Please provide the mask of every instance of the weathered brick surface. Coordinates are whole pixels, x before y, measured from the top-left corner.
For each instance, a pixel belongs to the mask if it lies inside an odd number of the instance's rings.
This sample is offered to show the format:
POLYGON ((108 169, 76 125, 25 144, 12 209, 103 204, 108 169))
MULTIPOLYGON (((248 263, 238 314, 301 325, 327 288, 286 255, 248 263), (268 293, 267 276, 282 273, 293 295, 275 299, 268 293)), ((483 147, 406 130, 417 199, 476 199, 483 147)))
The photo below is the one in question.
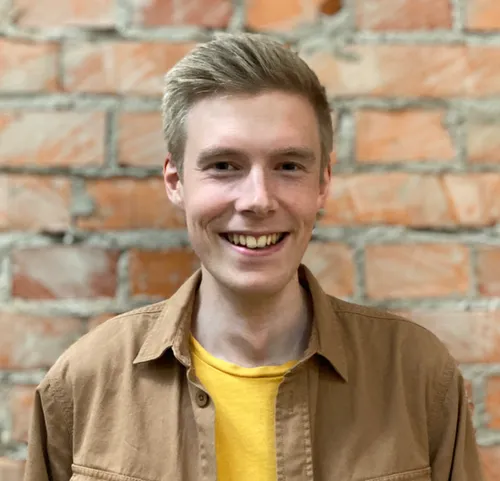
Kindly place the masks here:
POLYGON ((431 311, 427 309, 423 309, 402 313, 407 317, 428 329, 438 336, 444 343, 454 357, 461 363, 474 363, 483 364, 500 362, 500 311, 486 312, 482 311, 466 312, 456 310, 452 311, 446 310, 431 311))
POLYGON ((322 220, 323 224, 382 224, 405 225, 416 227, 446 227, 458 225, 479 227, 495 224, 500 218, 500 176, 495 173, 460 175, 446 175, 438 176, 393 172, 380 174, 339 175, 331 185, 330 197, 327 202, 326 213, 322 220))
POLYGON ((165 298, 171 296, 181 285, 199 266, 199 262, 197 258, 190 249, 173 249, 166 251, 154 251, 132 250, 130 253, 130 276, 131 294, 134 296, 161 297, 165 298))
POLYGON ((44 43, 36 44, 17 41, 12 41, 0 38, 0 93, 5 92, 25 92, 23 93, 33 92, 54 91, 58 89, 59 84, 57 70, 57 66, 59 47, 54 43, 44 43))
POLYGON ((109 27, 115 24, 114 0, 66 0, 62 2, 59 0, 13 0, 13 9, 15 13, 16 20, 16 24, 26 27, 80 26, 101 27, 109 27))
POLYGON ((375 299, 427 297, 439 297, 459 294, 463 295, 467 292, 470 280, 469 273, 469 253, 466 247, 457 245, 422 244, 424 245, 368 245, 366 249, 366 283, 368 296, 375 299))
POLYGON ((466 139, 466 143, 469 163, 500 163, 500 123, 497 118, 491 119, 472 118, 467 123, 466 130, 467 134, 466 139))
POLYGON ((105 156, 105 118, 103 113, 51 112, 23 112, 0 113, 0 165, 13 166, 32 166, 73 167, 103 164, 105 156))
POLYGON ((156 112, 140 113, 127 113, 122 114, 119 119, 119 130, 118 153, 119 162, 124 165, 137 166, 155 166, 159 168, 163 165, 166 155, 166 148, 162 133, 162 123, 160 114, 156 112))
POLYGON ((32 385, 17 385, 12 388, 10 394, 10 405, 12 424, 12 439, 17 442, 28 443, 29 435, 29 429, 32 410, 34 402, 35 390, 36 386, 32 385))
POLYGON ((143 229, 179 228, 184 226, 182 213, 173 207, 168 201, 162 179, 158 178, 139 180, 122 178, 111 180, 92 180, 87 183, 86 191, 94 206, 93 212, 89 215, 78 219, 77 224, 79 228, 87 230, 110 230, 143 229))
POLYGON ((271 3, 266 0, 249 0, 246 17, 248 27, 255 30, 272 31, 290 30, 294 28, 311 22, 317 18, 321 11, 321 0, 276 0, 271 3))
POLYGON ((0 457, 0 479, 3 481, 22 481, 24 472, 24 462, 10 459, 6 457, 0 457))
POLYGON ((500 29, 500 4, 495 0, 468 0, 466 3, 467 7, 466 16, 466 24, 467 28, 473 31, 475 30, 480 31, 494 31, 500 29))
POLYGON ((69 179, 61 176, 48 177, 25 175, 0 175, 0 231, 7 229, 17 231, 65 231, 71 226, 71 184, 69 179))
POLYGON ((233 12, 233 8, 231 0, 189 0, 180 2, 173 0, 150 0, 146 2, 134 2, 134 14, 133 16, 134 24, 149 27, 191 25, 214 28, 223 28, 227 26, 233 12))
POLYGON ((331 95, 346 96, 363 96, 452 98, 458 96, 468 96, 475 98, 497 95, 500 91, 500 50, 492 46, 473 45, 469 46, 451 45, 409 45, 393 44, 391 45, 360 45, 345 49, 348 54, 342 57, 329 54, 324 51, 311 54, 304 52, 305 57, 331 95))
POLYGON ((500 429, 500 376, 491 376, 488 381, 486 403, 486 408, 489 419, 489 427, 496 429, 500 429))
POLYGON ((444 124, 444 113, 439 111, 398 111, 394 112, 372 111, 359 111, 356 116, 357 129, 356 146, 356 159, 360 162, 369 162, 373 163, 384 162, 436 160, 453 160, 455 151, 450 134, 444 124))
POLYGON ((187 244, 183 215, 168 202, 160 172, 166 154, 159 111, 165 73, 190 49, 219 30, 267 32, 280 37, 316 70, 335 108, 332 114, 336 128, 336 148, 331 157, 334 173, 327 203, 304 259, 327 292, 340 297, 397 310, 434 332, 466 368, 468 393, 476 398, 476 428, 488 481, 500 481, 500 310, 500 238, 500 103, 500 3, 496 0, 247 0, 0 0, 0 379, 10 379, 1 385, 0 413, 9 430, 0 437, 0 481, 21 481, 23 464, 3 457, 9 439, 9 452, 23 453, 32 390, 39 377, 74 340, 113 316, 144 303, 170 296, 199 263, 187 244))
POLYGON ((355 269, 352 249, 347 245, 339 243, 329 243, 311 242, 303 259, 304 264, 309 268, 318 279, 324 290, 330 294, 344 298, 350 296, 354 293, 355 275, 355 269))
POLYGON ((104 43, 71 43, 64 50, 63 58, 64 70, 64 90, 71 91, 97 93, 114 93, 125 94, 158 95, 162 93, 163 77, 167 71, 192 48, 192 44, 180 43, 163 43, 108 42, 104 43))
POLYGON ((500 295, 500 248, 496 247, 483 247, 478 250, 478 258, 477 262, 478 270, 477 274, 478 276, 478 287, 481 294, 488 296, 496 296, 500 295))
POLYGON ((379 31, 397 31, 420 30, 449 29, 452 25, 452 13, 451 2, 447 0, 355 0, 356 16, 358 28, 379 31))
POLYGON ((115 296, 117 284, 117 268, 118 252, 89 247, 54 246, 41 248, 20 249, 13 252, 12 257, 12 295, 19 298, 34 299, 101 298, 111 298, 115 296))
POLYGON ((55 362, 62 352, 84 333, 82 322, 74 318, 70 318, 37 316, 7 311, 0 311, 0 331, 2 335, 0 339, 0 369, 7 369, 16 370, 25 369, 48 368, 55 362))
POLYGON ((500 448, 497 446, 491 446, 489 447, 485 447, 480 450, 481 457, 483 462, 485 481, 499 481, 500 465, 500 448))

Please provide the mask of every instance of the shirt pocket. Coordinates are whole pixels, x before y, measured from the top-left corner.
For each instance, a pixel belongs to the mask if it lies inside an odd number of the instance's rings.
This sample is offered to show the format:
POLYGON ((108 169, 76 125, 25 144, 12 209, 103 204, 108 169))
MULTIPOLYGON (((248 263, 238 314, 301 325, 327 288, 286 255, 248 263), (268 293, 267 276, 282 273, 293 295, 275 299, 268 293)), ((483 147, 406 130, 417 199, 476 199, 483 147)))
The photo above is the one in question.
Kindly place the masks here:
POLYGON ((110 472, 107 471, 73 464, 72 467, 72 476, 69 481, 98 481, 96 480, 105 481, 153 481, 149 480, 110 472))
POLYGON ((387 475, 379 477, 366 479, 365 481, 431 481, 431 471, 430 467, 425 468, 387 475))

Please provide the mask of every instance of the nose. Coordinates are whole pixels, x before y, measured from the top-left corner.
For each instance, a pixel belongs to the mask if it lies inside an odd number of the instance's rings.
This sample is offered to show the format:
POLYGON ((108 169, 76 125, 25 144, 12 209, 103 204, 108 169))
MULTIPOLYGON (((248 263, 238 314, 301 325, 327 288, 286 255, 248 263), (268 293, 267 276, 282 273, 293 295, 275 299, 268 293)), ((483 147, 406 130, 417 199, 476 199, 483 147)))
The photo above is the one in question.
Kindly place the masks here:
POLYGON ((251 169, 241 186, 241 190, 237 198, 236 207, 237 211, 242 212, 253 213, 260 216, 264 216, 275 210, 277 203, 273 190, 271 175, 262 168, 256 167, 251 169))

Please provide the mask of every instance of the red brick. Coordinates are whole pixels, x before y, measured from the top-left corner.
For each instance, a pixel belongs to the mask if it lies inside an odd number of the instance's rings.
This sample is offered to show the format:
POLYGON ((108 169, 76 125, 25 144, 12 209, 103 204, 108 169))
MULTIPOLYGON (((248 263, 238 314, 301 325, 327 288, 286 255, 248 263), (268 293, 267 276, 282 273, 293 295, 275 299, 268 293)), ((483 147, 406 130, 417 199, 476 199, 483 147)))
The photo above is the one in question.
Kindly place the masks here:
POLYGON ((232 14, 233 9, 231 0, 192 0, 179 2, 175 0, 148 0, 144 2, 135 2, 134 19, 134 24, 150 27, 178 25, 194 25, 211 28, 223 28, 227 26, 232 14))
POLYGON ((164 75, 173 65, 192 49, 193 44, 185 43, 174 44, 160 43, 76 43, 68 45, 64 53, 64 89, 70 91, 96 93, 108 93, 158 95, 162 93, 164 75))
POLYGON ((469 0, 466 2, 467 8, 466 28, 470 30, 500 30, 500 3, 496 0, 469 0))
POLYGON ((355 0, 355 7, 357 23, 358 28, 379 31, 402 30, 420 30, 449 29, 452 25, 452 9, 449 0, 355 0))
POLYGON ((166 154, 166 148, 162 133, 162 124, 161 115, 155 112, 147 113, 124 113, 120 116, 119 123, 119 137, 118 142, 119 160, 120 164, 136 166, 151 166, 162 167, 166 154))
POLYGON ((476 163, 500 163, 500 123, 491 121, 475 119, 467 122, 467 145, 468 161, 476 163))
POLYGON ((494 247, 484 247, 479 250, 477 256, 477 271, 479 292, 483 295, 488 296, 500 296, 500 272, 499 268, 500 262, 500 248, 494 247))
POLYGON ((82 229, 95 230, 159 229, 168 228, 184 228, 184 218, 182 213, 168 201, 162 178, 151 178, 141 180, 131 179, 93 180, 87 182, 87 192, 96 207, 91 215, 78 219, 77 226, 82 229))
POLYGON ((12 439, 16 442, 27 443, 28 441, 29 426, 34 402, 34 398, 36 386, 28 385, 20 385, 12 387, 10 395, 10 407, 12 423, 12 432, 11 430, 12 439))
POLYGON ((95 328, 106 321, 111 319, 117 315, 119 313, 104 313, 106 314, 101 314, 93 317, 89 319, 87 323, 87 327, 89 331, 95 328))
POLYGON ((26 27, 76 26, 104 27, 114 25, 114 0, 66 0, 62 2, 59 0, 14 0, 13 7, 16 13, 16 23, 21 26, 26 27))
POLYGON ((84 333, 83 325, 79 320, 71 318, 44 317, 4 311, 0 315, 0 331, 2 335, 0 339, 0 369, 26 369, 49 368, 65 350, 84 333))
POLYGON ((487 173, 483 174, 453 175, 445 176, 443 180, 443 186, 449 198, 450 203, 453 207, 454 214, 458 225, 478 227, 492 225, 496 224, 500 219, 500 176, 495 173, 487 173))
POLYGON ((24 461, 13 460, 5 457, 0 457, 0 481, 23 481, 24 472, 24 468, 25 464, 24 461))
POLYGON ((317 19, 321 11, 321 7, 324 1, 320 0, 274 0, 272 3, 267 0, 248 0, 247 5, 246 18, 248 27, 254 30, 291 30, 301 24, 309 23, 317 19))
POLYGON ((338 243, 329 243, 311 242, 308 247, 303 259, 303 263, 312 271, 319 281, 323 289, 331 295, 339 297, 347 297, 353 295, 354 291, 354 279, 355 275, 353 255, 352 249, 346 245, 338 243))
POLYGON ((373 299, 418 298, 433 297, 439 297, 467 293, 469 281, 469 253, 466 247, 452 244, 421 244, 419 245, 369 245, 366 249, 366 263, 365 267, 367 295, 373 299))
POLYGON ((453 213, 450 208, 449 202, 440 178, 432 176, 413 175, 404 173, 386 173, 382 174, 336 175, 331 185, 331 192, 325 208, 325 214, 321 221, 322 225, 341 224, 374 224, 379 223, 418 226, 433 226, 450 225, 454 223, 453 213))
POLYGON ((488 447, 481 447, 479 449, 483 467, 485 479, 484 481, 499 481, 500 465, 500 446, 490 446, 488 447))
POLYGON ((500 47, 493 46, 429 45, 396 45, 366 45, 354 46, 347 49, 348 56, 336 57, 324 51, 313 53, 303 52, 303 57, 316 72, 331 96, 385 96, 428 97, 432 98, 461 96, 480 97, 500 94, 500 47))
POLYGON ((392 112, 370 111, 359 111, 356 116, 356 158, 362 162, 386 162, 440 160, 452 160, 454 156, 454 149, 450 135, 444 125, 444 113, 439 111, 402 111, 392 112))
POLYGON ((494 173, 438 176, 401 173, 394 172, 381 174, 337 175, 331 185, 331 191, 321 223, 325 225, 340 224, 375 224, 379 223, 420 227, 428 227, 461 225, 475 227, 492 225, 500 221, 500 176, 494 173))
POLYGON ((454 358, 461 363, 500 363, 500 311, 492 312, 437 311, 416 310, 410 313, 402 313, 407 317, 433 332, 446 346, 454 358))
POLYGON ((59 49, 57 45, 53 43, 34 43, 32 44, 6 40, 0 38, 0 92, 30 92, 53 91, 58 90, 57 64, 59 49))
POLYGON ((131 288, 131 295, 136 296, 160 297, 163 298, 170 297, 182 284, 199 266, 199 261, 193 251, 189 249, 178 248, 165 251, 150 251, 132 250, 130 253, 130 275, 129 280, 131 288))
POLYGON ((87 247, 51 246, 49 247, 22 249, 14 251, 12 255, 13 284, 12 289, 13 296, 28 299, 89 298, 111 298, 115 296, 117 281, 117 270, 118 252, 103 250, 99 248, 87 247))
POLYGON ((70 227, 71 221, 71 185, 68 179, 60 177, 42 177, 23 175, 2 175, 0 179, 0 229, 39 231, 63 231, 70 227))
POLYGON ((0 165, 13 166, 22 166, 27 165, 56 167, 63 166, 81 166, 102 164, 104 160, 105 118, 103 113, 47 112, 19 112, 15 113, 0 113, 0 165))
POLYGON ((487 384, 486 401, 486 408, 489 420, 488 427, 494 429, 500 429, 500 376, 491 376, 488 380, 487 384))

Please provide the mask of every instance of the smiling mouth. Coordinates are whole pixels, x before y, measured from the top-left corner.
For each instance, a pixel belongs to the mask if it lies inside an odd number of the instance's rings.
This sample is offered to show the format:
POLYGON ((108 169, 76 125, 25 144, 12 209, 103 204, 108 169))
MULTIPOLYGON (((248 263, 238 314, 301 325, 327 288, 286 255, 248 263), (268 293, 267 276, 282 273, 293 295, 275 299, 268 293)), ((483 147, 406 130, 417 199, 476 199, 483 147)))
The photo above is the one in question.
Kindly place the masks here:
POLYGON ((276 233, 265 235, 257 236, 253 236, 249 235, 228 233, 221 234, 222 237, 230 243, 236 246, 240 246, 249 249, 265 249, 278 244, 283 241, 283 239, 289 234, 286 232, 282 232, 280 233, 276 233))

